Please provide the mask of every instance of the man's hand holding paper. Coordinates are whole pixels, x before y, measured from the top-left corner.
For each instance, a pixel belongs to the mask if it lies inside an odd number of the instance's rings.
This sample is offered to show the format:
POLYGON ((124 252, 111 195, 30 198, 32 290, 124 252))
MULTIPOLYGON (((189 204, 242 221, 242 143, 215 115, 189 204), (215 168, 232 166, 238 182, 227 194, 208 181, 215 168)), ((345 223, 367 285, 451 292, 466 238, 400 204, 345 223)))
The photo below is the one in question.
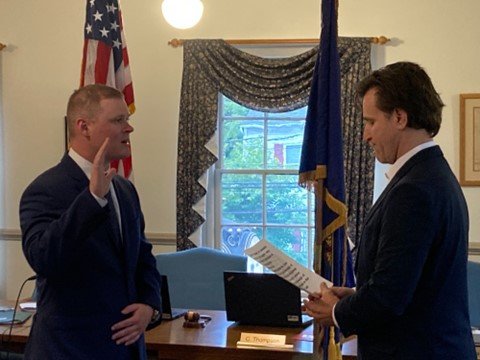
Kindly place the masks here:
POLYGON ((333 318, 333 310, 335 305, 341 298, 349 296, 353 294, 356 290, 345 287, 327 287, 323 282, 320 286, 320 293, 314 293, 309 295, 308 300, 304 300, 304 309, 308 315, 318 320, 323 326, 332 326, 336 324, 333 318))

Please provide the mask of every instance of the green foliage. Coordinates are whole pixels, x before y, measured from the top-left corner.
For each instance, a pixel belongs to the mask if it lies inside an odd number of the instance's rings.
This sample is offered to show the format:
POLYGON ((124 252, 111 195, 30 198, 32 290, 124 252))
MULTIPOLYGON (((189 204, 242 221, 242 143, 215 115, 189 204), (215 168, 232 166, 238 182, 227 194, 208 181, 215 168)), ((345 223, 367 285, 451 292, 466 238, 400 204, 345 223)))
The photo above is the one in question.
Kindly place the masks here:
POLYGON ((225 97, 223 97, 223 112, 224 116, 228 117, 237 116, 235 117, 244 116, 248 115, 249 109, 240 105, 225 97))
POLYGON ((234 120, 230 121, 225 121, 223 129, 224 146, 224 169, 259 169, 263 167, 263 138, 258 137, 247 139, 244 138, 244 133, 241 126, 243 122, 238 120, 234 120))

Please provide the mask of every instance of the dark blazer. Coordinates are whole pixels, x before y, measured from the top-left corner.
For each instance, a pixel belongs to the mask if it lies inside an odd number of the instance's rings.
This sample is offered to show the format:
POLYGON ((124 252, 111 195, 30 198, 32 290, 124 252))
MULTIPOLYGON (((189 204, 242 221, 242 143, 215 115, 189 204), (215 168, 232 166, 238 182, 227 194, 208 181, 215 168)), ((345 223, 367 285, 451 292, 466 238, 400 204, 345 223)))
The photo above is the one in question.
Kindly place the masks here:
POLYGON ((118 345, 112 340, 111 326, 125 318, 120 311, 131 303, 144 303, 161 310, 160 289, 160 279, 151 250, 152 246, 144 239, 144 222, 137 193, 130 182, 118 176, 114 176, 113 183, 121 212, 123 239, 117 238, 108 219, 109 206, 102 208, 89 191, 89 181, 81 169, 69 156, 65 155, 59 164, 43 173, 28 186, 21 199, 20 206, 23 251, 29 263, 38 276, 37 282, 38 292, 37 308, 25 353, 25 359, 102 359, 146 359, 145 345, 143 336, 132 346, 118 345))
POLYGON ((339 301, 335 308, 335 317, 344 336, 358 334, 358 359, 368 360, 409 359, 427 360, 432 359, 476 359, 469 320, 466 275, 468 236, 468 214, 465 199, 457 181, 438 146, 434 146, 421 151, 408 160, 390 182, 368 214, 358 248, 356 267, 357 281, 357 290, 355 294, 339 301))

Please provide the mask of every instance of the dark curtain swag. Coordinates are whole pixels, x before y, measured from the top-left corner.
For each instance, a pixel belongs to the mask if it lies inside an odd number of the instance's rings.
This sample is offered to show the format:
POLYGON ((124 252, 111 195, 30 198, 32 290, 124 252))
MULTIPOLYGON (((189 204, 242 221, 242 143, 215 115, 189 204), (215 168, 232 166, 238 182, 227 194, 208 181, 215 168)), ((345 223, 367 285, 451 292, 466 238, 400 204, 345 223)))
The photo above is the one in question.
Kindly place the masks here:
MULTIPOLYGON (((218 94, 222 93, 234 101, 248 108, 266 112, 283 112, 293 110, 307 105, 318 47, 293 57, 285 58, 263 58, 243 52, 221 40, 186 40, 183 46, 184 60, 180 107, 178 142, 177 187, 177 251, 195 247, 188 237, 205 221, 192 207, 207 193, 197 180, 218 160, 205 146, 212 138, 217 128, 218 94)), ((372 152, 362 140, 363 125, 361 111, 357 105, 355 97, 355 87, 357 82, 371 72, 370 57, 371 38, 340 38, 338 43, 341 69, 342 105, 346 201, 348 209, 348 233, 354 244, 358 238, 363 221, 372 202, 373 192, 374 160, 372 152)))

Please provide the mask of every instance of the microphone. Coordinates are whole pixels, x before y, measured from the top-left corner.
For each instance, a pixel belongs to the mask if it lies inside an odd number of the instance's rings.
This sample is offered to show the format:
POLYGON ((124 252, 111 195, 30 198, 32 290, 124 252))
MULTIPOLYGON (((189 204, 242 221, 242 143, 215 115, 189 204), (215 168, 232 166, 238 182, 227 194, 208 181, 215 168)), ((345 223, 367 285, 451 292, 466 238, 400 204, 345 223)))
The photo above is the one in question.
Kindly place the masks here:
POLYGON ((15 304, 14 309, 12 320, 10 324, 9 329, 8 337, 6 343, 6 360, 9 360, 10 356, 10 345, 11 335, 14 323, 15 323, 15 318, 19 301, 24 285, 28 282, 37 279, 37 275, 33 275, 26 279, 22 284, 19 290, 15 304))

